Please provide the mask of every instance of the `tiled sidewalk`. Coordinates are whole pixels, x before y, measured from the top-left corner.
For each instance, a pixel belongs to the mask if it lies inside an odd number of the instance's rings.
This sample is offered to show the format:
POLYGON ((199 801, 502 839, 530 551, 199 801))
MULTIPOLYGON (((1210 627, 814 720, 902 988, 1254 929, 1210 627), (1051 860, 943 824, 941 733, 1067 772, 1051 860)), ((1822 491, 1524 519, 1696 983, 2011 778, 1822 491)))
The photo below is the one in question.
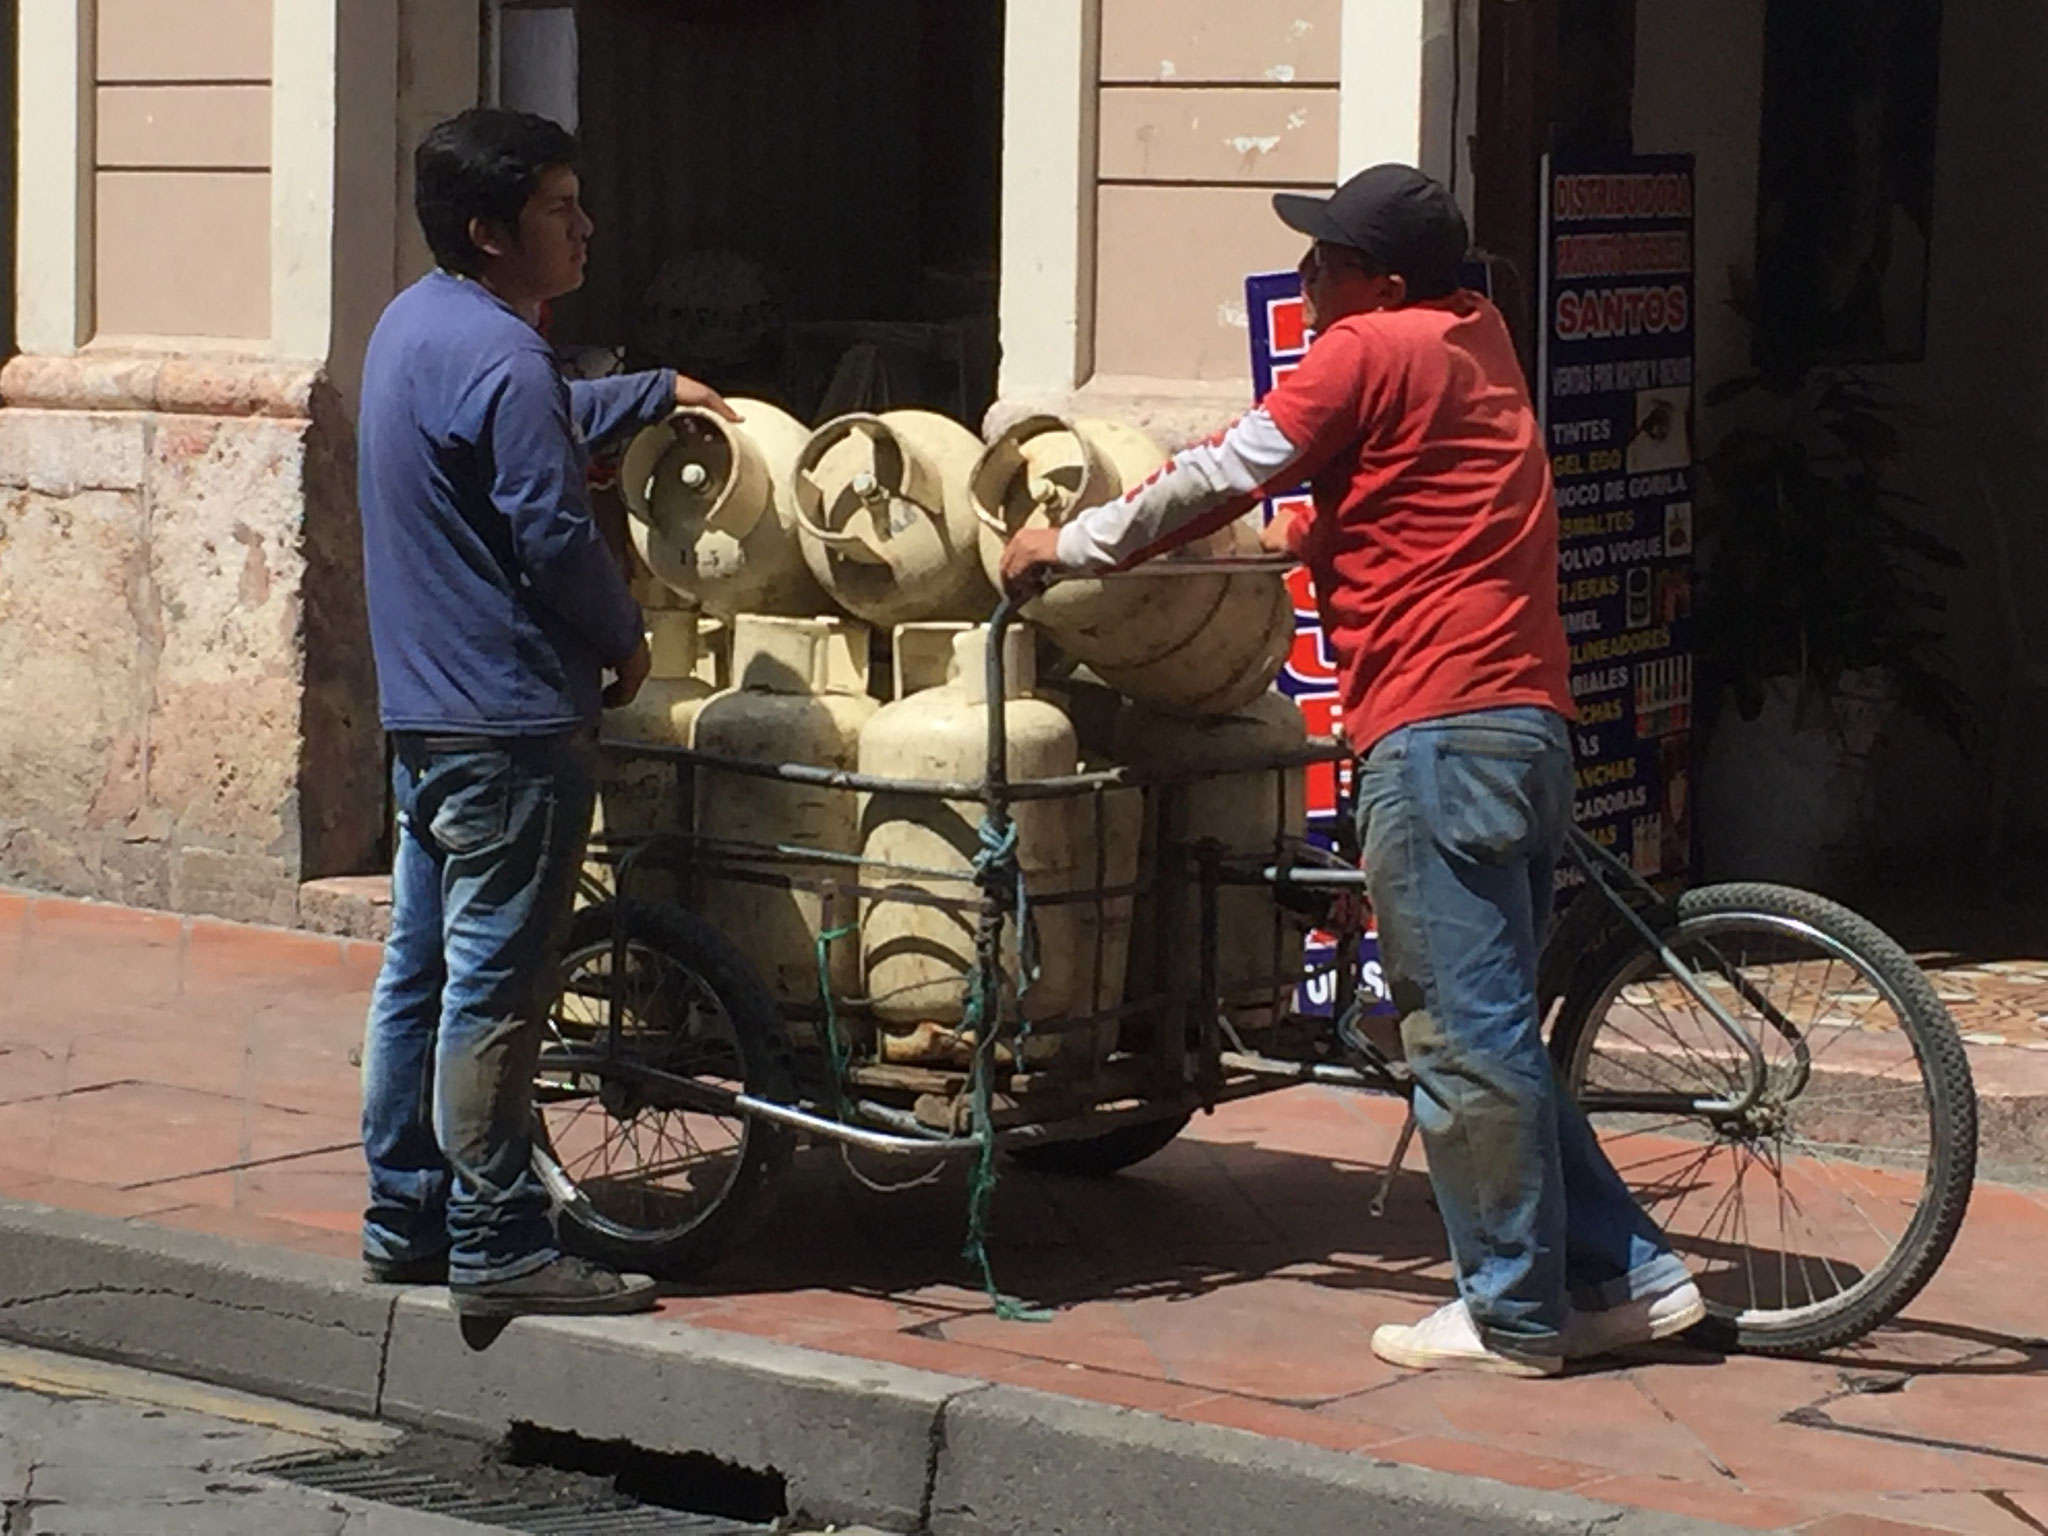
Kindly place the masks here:
POLYGON ((1930 967, 1941 996, 1957 1017, 1968 1044, 2012 1047, 2048 1053, 2048 960, 2003 960, 1972 963, 1933 962, 1930 967))
MULTIPOLYGON (((1309 1088, 1235 1106, 1199 1122, 1168 1152, 1120 1179, 1088 1186, 1007 1173, 997 1198, 997 1266, 1007 1287, 1057 1308, 1050 1324, 999 1322, 957 1258, 964 1199, 958 1175, 893 1196, 865 1189, 835 1155, 810 1154, 787 1183, 768 1229, 668 1313, 713 1328, 1085 1397, 1429 1467, 1768 1529, 1880 1533, 1925 1529, 2019 1536, 2048 1530, 2048 1191, 1981 1186, 1962 1238, 1939 1279, 1901 1322, 1837 1359, 1794 1363, 1685 1354, 1547 1383, 1405 1374, 1377 1363, 1365 1343, 1377 1322, 1418 1316, 1448 1292, 1441 1238, 1418 1171, 1403 1173, 1384 1220, 1366 1212, 1397 1123, 1394 1105, 1309 1088)), ((378 955, 371 945, 0 893, 0 1196, 352 1257, 361 1191, 353 1052, 378 955)), ((1942 981, 2024 998, 2032 984, 1991 968, 1942 981)), ((1958 995, 1952 1003, 1972 1034, 2014 1031, 1976 1016, 1958 995)), ((872 1179, 895 1171, 857 1162, 872 1179)))

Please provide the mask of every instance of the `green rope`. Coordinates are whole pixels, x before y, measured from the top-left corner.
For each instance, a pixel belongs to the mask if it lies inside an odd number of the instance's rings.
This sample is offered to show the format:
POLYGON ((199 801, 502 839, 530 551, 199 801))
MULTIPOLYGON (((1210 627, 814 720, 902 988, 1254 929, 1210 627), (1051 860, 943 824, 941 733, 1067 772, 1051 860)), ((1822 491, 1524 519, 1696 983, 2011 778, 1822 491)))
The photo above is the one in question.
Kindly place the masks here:
POLYGON ((846 925, 820 934, 814 946, 819 990, 823 1008, 823 1041, 831 1068, 832 1087, 838 1112, 843 1120, 847 1107, 845 1087, 851 1052, 850 1047, 841 1037, 835 1001, 830 981, 829 949, 832 944, 857 934, 857 925, 846 925))
MULTIPOLYGON (((976 1040, 971 1082, 971 1111, 974 1132, 981 1145, 968 1180, 968 1227, 962 1255, 977 1266, 997 1318, 1007 1321, 1049 1322, 1053 1314, 1010 1297, 997 1285, 987 1247, 990 1213, 997 1179, 996 1140, 993 1122, 993 1079, 1001 1006, 1001 975, 987 974, 978 957, 968 973, 962 1025, 976 1040)), ((1041 977, 1037 930, 1018 853, 1019 833, 1013 820, 1000 829, 992 819, 984 818, 979 829, 980 850, 972 864, 976 885, 986 893, 1007 896, 1014 928, 1018 999, 1041 977)), ((1028 1024, 1020 1027, 1017 1049, 1020 1055, 1029 1032, 1028 1024)))

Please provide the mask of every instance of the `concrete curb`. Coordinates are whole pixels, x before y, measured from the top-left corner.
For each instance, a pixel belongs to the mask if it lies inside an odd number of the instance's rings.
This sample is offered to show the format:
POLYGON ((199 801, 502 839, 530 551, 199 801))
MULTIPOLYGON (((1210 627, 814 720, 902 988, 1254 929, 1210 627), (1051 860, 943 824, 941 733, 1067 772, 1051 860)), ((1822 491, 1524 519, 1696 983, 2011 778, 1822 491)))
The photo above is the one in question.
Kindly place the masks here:
POLYGON ((371 1288, 342 1262, 26 1204, 0 1201, 0 1336, 402 1423, 491 1437, 520 1422, 780 1472, 791 1507, 817 1520, 947 1536, 1175 1536, 1214 1530, 1253 1536, 1353 1536, 1378 1531, 1425 1536, 1597 1531, 1622 1536, 1703 1536, 1731 1528, 1342 1454, 1265 1437, 662 1321, 518 1320, 488 1342, 467 1342, 442 1293, 371 1288))

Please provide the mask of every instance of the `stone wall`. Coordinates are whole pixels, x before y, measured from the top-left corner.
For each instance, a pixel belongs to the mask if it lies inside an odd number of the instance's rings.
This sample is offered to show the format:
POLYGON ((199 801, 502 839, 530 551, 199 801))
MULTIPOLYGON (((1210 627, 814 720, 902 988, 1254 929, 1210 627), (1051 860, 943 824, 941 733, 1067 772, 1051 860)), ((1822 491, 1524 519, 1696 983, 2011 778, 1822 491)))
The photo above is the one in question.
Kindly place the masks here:
POLYGON ((313 368, 259 361, 90 354, 75 358, 14 358, 0 377, 0 882, 247 920, 292 922, 301 880, 374 867, 384 821, 383 762, 363 608, 348 429, 313 368))

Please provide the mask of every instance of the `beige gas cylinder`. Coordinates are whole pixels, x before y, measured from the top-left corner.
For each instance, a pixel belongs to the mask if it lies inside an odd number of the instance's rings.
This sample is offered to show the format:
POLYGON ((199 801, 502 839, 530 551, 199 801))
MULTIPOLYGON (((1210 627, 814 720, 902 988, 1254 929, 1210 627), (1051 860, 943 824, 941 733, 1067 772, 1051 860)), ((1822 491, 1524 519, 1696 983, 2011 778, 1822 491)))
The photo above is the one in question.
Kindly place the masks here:
POLYGON ((797 456, 791 493, 805 561, 816 581, 847 611, 883 627, 924 620, 984 620, 995 605, 995 594, 983 572, 968 479, 981 448, 978 439, 958 423, 928 411, 900 410, 878 415, 846 415, 827 423, 812 434, 797 456))
POLYGON ((803 561, 788 489, 788 476, 807 434, 802 424, 770 404, 742 399, 729 402, 742 418, 737 424, 703 408, 686 408, 636 436, 623 457, 620 474, 633 542, 644 563, 666 585, 709 613, 728 617, 743 611, 788 615, 818 615, 830 607, 803 561))
MULTIPOLYGON (((978 800, 939 801, 878 792, 864 797, 862 851, 870 863, 959 872, 957 879, 869 870, 869 881, 959 903, 957 911, 882 893, 864 901, 861 940, 870 1007, 880 1026, 882 1056, 891 1062, 960 1065, 970 1058, 974 1041, 959 1030, 974 953, 978 895, 971 873, 984 812, 978 800)), ((1078 1017, 1110 1007, 1121 995, 1130 937, 1130 902, 1046 902, 1060 893, 1133 883, 1142 810, 1135 792, 1119 791, 1096 797, 1018 802, 1013 808, 1020 863, 1035 906, 1042 972, 1021 1000, 1022 1015, 1035 1022, 1078 1017)), ((987 753, 986 627, 954 636, 954 662, 947 683, 917 691, 879 711, 862 734, 860 764, 862 773, 903 779, 971 781, 982 777, 987 753)), ((1007 770, 1017 780, 1069 776, 1079 764, 1074 730, 1057 707, 1033 695, 1033 640, 1021 625, 1005 637, 1007 770)), ((1114 1046, 1114 1028, 1032 1037, 1025 1059, 1034 1066, 1086 1069, 1114 1046)))
MULTIPOLYGON (((700 619, 693 611, 660 608, 644 614, 651 655, 650 673, 631 705, 603 713, 602 736, 617 741, 688 747, 697 713, 715 691, 698 676, 700 619)), ((593 833, 625 837, 680 831, 682 803, 676 764, 605 751, 600 754, 593 833)), ((651 900, 673 896, 674 880, 649 865, 632 889, 636 898, 651 900)), ((591 873, 608 886, 612 884, 608 865, 594 864, 591 873)))
POLYGON ((983 626, 953 621, 932 621, 896 625, 892 635, 893 674, 891 700, 901 700, 933 687, 944 686, 955 674, 958 637, 977 631, 983 626))
MULTIPOLYGON (((1251 573, 1066 582, 1054 587, 1023 611, 1045 627, 1066 652, 1119 692, 1154 709, 1185 716, 1228 713, 1269 688, 1293 640, 1292 604, 1279 574, 1251 573)), ((1166 455, 1145 435, 1113 421, 1040 415, 1017 422, 990 445, 975 468, 972 484, 986 570, 997 573, 1006 540, 1025 528, 1060 527, 1082 511, 1124 495, 1166 463, 1166 455)), ((1189 555, 1211 557, 1259 553, 1257 528, 1248 518, 1188 545, 1189 555)))
POLYGON ((733 623, 730 619, 709 617, 699 613, 697 617, 697 660, 695 675, 716 691, 732 686, 733 623))
MULTIPOLYGON (((857 763, 861 730, 880 706, 868 696, 869 633, 864 626, 838 619, 739 615, 734 624, 733 687, 700 706, 691 745, 699 752, 757 761, 849 770, 857 763)), ((781 1002, 808 1006, 820 1004, 817 943, 822 935, 854 925, 855 901, 830 889, 833 883, 855 884, 857 872, 848 864, 798 860, 755 866, 753 872, 793 877, 811 888, 801 889, 730 878, 706 877, 697 892, 705 912, 743 952, 781 1002)), ((704 839, 849 855, 859 851, 859 807, 853 792, 745 776, 698 766, 695 829, 704 839)), ((845 935, 828 946, 829 975, 836 998, 860 993, 858 944, 845 935)))
MULTIPOLYGON (((1149 994, 1182 978, 1191 984, 1198 971, 1201 940, 1200 893, 1193 849, 1210 840, 1227 860, 1272 858, 1284 839, 1299 839, 1305 832, 1305 771, 1252 769, 1146 791, 1167 814, 1166 837, 1189 854, 1185 901, 1178 913, 1161 914, 1154 879, 1142 880, 1130 971, 1133 987, 1149 994), (1181 975, 1162 974, 1163 962, 1181 975)), ((1134 768, 1195 771, 1261 763, 1305 746, 1307 725, 1297 704, 1272 690, 1230 715, 1195 721, 1128 706, 1117 722, 1117 757, 1134 768)), ((1242 1030, 1273 1022, 1274 977, 1295 974, 1301 965, 1304 934, 1297 921, 1277 907, 1266 887, 1222 886, 1217 897, 1217 974, 1229 1018, 1242 1030)), ((1156 871, 1158 815, 1147 816, 1141 869, 1156 871)))
POLYGON ((1065 712, 1075 727, 1083 772, 1112 769, 1122 761, 1116 754, 1119 721, 1128 706, 1126 700, 1086 668, 1074 668, 1054 683, 1041 683, 1039 692, 1065 712))

